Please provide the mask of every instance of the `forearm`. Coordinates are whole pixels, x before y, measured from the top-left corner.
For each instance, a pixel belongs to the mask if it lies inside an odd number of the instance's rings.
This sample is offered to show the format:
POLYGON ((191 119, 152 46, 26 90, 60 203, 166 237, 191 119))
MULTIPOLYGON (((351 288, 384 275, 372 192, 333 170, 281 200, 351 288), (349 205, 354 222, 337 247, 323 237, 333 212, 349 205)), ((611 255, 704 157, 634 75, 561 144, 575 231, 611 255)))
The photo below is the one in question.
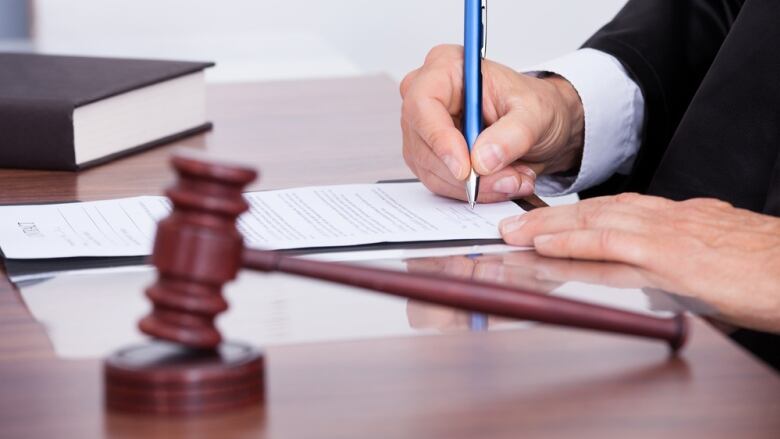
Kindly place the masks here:
POLYGON ((739 0, 630 0, 611 22, 607 24, 585 43, 584 47, 598 50, 611 55, 618 60, 641 90, 645 103, 644 126, 641 139, 641 148, 636 158, 636 165, 628 178, 614 179, 609 185, 589 192, 593 195, 626 191, 643 192, 647 189, 683 116, 737 17, 743 2, 739 0))

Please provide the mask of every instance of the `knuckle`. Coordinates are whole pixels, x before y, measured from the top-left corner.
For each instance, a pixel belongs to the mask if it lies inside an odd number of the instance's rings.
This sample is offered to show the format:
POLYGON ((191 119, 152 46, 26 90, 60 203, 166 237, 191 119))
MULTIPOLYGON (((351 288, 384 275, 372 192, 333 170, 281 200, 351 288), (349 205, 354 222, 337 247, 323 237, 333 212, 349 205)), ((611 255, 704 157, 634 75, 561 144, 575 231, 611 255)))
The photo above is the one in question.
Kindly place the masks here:
POLYGON ((579 229, 583 229, 587 227, 587 222, 585 216, 587 212, 582 203, 575 204, 575 209, 576 227, 579 229))
POLYGON ((644 250, 639 246, 625 247, 625 234, 619 231, 612 229, 607 229, 600 232, 598 238, 598 252, 607 260, 631 260, 640 263, 645 260, 643 254, 644 250))
POLYGON ((720 200, 713 198, 695 198, 684 201, 683 204, 686 204, 690 206, 701 208, 709 208, 722 209, 734 207, 730 203, 720 200))
POLYGON ((615 242, 615 232, 612 230, 604 230, 600 232, 598 240, 598 245, 601 251, 606 254, 610 252, 614 248, 615 242))
POLYGON ((589 229, 597 227, 601 222, 604 216, 604 209, 602 206, 598 206, 591 209, 579 209, 578 216, 578 224, 577 224, 580 229, 589 229))
POLYGON ((641 199, 641 195, 637 193, 630 192, 628 193, 623 193, 616 195, 613 199, 614 202, 622 204, 632 204, 637 202, 641 199))
MULTIPOLYGON (((503 142, 495 142, 503 148, 508 162, 513 162, 524 157, 536 143, 536 139, 533 131, 528 125, 525 120, 512 118, 512 123, 507 130, 511 135, 510 140, 503 142)), ((494 133, 497 131, 491 131, 494 133)))
POLYGON ((429 64, 438 60, 442 58, 450 58, 460 56, 462 56, 462 47, 460 46, 449 44, 440 44, 433 47, 426 56, 425 63, 429 64))
POLYGON ((515 113, 522 114, 526 117, 529 115, 536 115, 536 117, 540 117, 543 113, 539 111, 536 105, 534 96, 531 94, 526 94, 516 92, 504 96, 496 103, 499 113, 504 114, 515 113))
POLYGON ((405 97, 411 85, 413 78, 413 73, 408 73, 402 80, 399 87, 399 91, 402 98, 405 97))

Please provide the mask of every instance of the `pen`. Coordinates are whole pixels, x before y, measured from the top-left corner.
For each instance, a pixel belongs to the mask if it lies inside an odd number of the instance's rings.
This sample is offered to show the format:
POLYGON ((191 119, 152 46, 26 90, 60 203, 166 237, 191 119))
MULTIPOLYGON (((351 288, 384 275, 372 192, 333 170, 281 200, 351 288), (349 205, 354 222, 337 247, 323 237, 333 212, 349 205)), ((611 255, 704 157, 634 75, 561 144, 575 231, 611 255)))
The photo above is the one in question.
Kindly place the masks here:
MULTIPOLYGON (((485 43, 485 26, 487 7, 487 0, 465 0, 464 51, 464 97, 462 129, 470 154, 477 138, 483 128, 482 101, 482 60, 484 56, 485 43)), ((467 198, 472 210, 475 206, 479 188, 479 177, 471 165, 469 177, 466 183, 467 198)))
MULTIPOLYGON (((475 312, 470 312, 468 316, 469 318, 469 330, 473 332, 477 332, 486 331, 488 328, 488 315, 483 313, 475 312)), ((478 280, 474 278, 476 267, 478 263, 478 258, 483 255, 479 253, 473 253, 466 256, 470 260, 474 261, 474 267, 472 271, 471 278, 473 280, 478 280)))

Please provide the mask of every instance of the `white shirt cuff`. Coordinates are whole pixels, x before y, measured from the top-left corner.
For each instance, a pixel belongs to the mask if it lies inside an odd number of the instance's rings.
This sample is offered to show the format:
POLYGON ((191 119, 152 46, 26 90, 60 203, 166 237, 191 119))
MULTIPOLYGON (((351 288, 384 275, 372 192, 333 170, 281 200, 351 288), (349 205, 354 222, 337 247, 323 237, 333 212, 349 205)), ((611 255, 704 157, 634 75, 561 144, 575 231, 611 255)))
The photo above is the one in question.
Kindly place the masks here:
POLYGON ((584 149, 581 166, 578 175, 568 177, 548 175, 538 177, 536 184, 537 191, 540 195, 555 196, 578 192, 602 183, 616 173, 629 173, 639 148, 644 118, 644 98, 639 88, 619 61, 609 54, 593 49, 585 48, 534 67, 530 73, 549 72, 562 76, 570 82, 578 93, 583 104, 585 129, 584 149))

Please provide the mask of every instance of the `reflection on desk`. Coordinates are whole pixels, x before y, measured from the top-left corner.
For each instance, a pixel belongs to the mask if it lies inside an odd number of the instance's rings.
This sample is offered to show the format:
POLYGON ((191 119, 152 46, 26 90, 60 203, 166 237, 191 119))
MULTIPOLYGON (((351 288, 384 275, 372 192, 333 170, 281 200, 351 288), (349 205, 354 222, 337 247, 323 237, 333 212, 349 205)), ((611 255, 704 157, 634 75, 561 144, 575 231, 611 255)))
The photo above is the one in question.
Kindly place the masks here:
MULTIPOLYGON (((262 346, 414 335, 485 329, 497 330, 527 327, 531 323, 485 317, 486 322, 476 326, 468 313, 442 307, 413 302, 360 289, 279 274, 266 274, 246 271, 226 289, 226 296, 232 307, 217 323, 227 338, 262 346)), ((137 321, 149 311, 149 303, 143 295, 144 288, 153 282, 154 272, 148 267, 139 267, 131 271, 96 273, 66 273, 46 280, 20 284, 21 294, 32 314, 45 325, 58 356, 69 358, 95 358, 104 356, 120 347, 143 341, 145 337, 137 330, 137 321)), ((576 277, 588 274, 587 265, 570 273, 574 281, 542 279, 539 272, 547 266, 532 251, 517 251, 508 253, 479 256, 455 256, 367 261, 361 263, 388 269, 430 272, 504 283, 522 290, 555 295, 641 313, 666 316, 682 309, 671 299, 661 303, 656 299, 667 297, 661 293, 647 294, 640 289, 587 284, 576 277)))

